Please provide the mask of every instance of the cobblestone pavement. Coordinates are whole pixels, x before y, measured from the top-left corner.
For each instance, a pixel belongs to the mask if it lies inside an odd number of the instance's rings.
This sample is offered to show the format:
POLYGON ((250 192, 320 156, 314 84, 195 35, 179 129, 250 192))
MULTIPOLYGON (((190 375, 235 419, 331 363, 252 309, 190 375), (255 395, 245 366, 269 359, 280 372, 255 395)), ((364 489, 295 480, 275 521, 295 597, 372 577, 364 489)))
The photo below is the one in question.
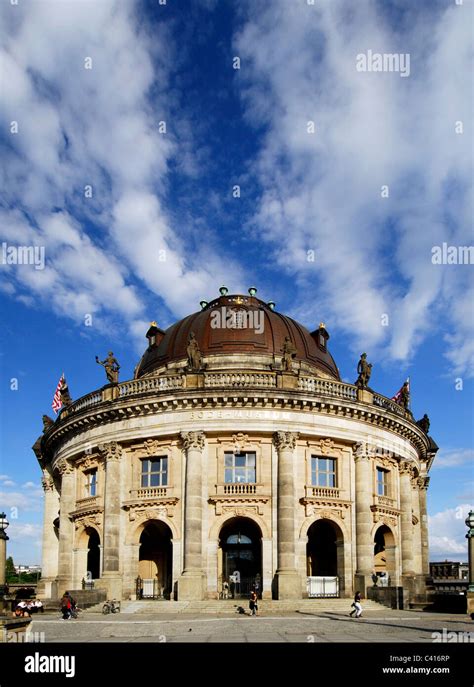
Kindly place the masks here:
POLYGON ((352 618, 345 614, 333 612, 313 613, 293 613, 252 617, 248 615, 221 616, 169 615, 147 614, 142 616, 121 614, 106 616, 96 613, 82 613, 78 620, 63 621, 56 615, 45 615, 33 621, 30 627, 30 633, 45 633, 35 641, 58 642, 237 642, 315 642, 389 642, 424 642, 439 646, 439 642, 474 642, 474 622, 464 615, 451 615, 382 609, 384 610, 367 612, 361 619, 352 618))

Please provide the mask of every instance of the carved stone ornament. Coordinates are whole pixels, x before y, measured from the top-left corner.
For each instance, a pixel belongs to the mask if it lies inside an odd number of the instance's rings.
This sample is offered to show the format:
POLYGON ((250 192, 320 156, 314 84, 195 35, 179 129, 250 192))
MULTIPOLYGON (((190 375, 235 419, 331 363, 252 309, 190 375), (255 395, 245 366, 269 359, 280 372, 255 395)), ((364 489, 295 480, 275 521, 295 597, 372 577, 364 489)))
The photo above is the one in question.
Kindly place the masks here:
POLYGON ((147 455, 150 456, 156 455, 158 453, 160 445, 158 441, 155 439, 147 439, 144 443, 144 449, 147 455))
POLYGON ((100 515, 89 515, 82 518, 75 519, 75 529, 78 530, 81 526, 85 529, 92 527, 97 528, 95 527, 100 527, 102 523, 100 515))
POLYGON ((120 445, 117 441, 112 441, 112 442, 100 444, 98 448, 100 452, 104 457, 106 461, 119 460, 121 457, 122 450, 120 445))
POLYGON ((55 467, 61 475, 62 476, 66 474, 70 474, 74 472, 74 469, 70 462, 63 458, 56 462, 55 467))
POLYGON ((77 466, 84 470, 87 470, 98 467, 98 463, 104 459, 104 455, 99 455, 95 454, 95 455, 86 454, 76 462, 77 466))
POLYGON ((163 506, 162 507, 143 509, 130 509, 129 514, 129 519, 132 523, 137 520, 142 519, 150 520, 158 518, 166 518, 170 515, 167 508, 163 506))
POLYGON ((324 455, 328 455, 334 452, 335 445, 333 441, 329 438, 325 438, 327 439, 321 439, 319 442, 320 452, 324 455))
POLYGON ((249 443, 249 439, 248 434, 245 434, 241 432, 238 433, 233 435, 232 436, 232 442, 234 445, 234 449, 237 453, 241 451, 243 446, 244 446, 249 443))
POLYGON ((412 463, 408 461, 401 461, 399 465, 399 469, 400 475, 409 475, 411 478, 414 474, 414 467, 412 463))
POLYGON ((354 458, 355 462, 362 460, 369 460, 369 456, 367 444, 364 442, 357 442, 353 448, 354 458))
POLYGON ((427 489, 429 485, 430 477, 426 476, 428 477, 418 477, 417 480, 417 484, 419 489, 427 490, 425 489, 427 489))
POLYGON ((184 449, 187 451, 191 449, 202 451, 205 445, 205 433, 201 431, 191 431, 189 432, 181 432, 180 436, 183 444, 184 449))
POLYGON ((42 482, 42 486, 45 492, 52 491, 53 491, 54 487, 54 481, 52 477, 47 473, 43 473, 42 482))
POLYGON ((277 450, 277 451, 286 450, 294 450, 296 446, 296 442, 299 436, 299 432, 279 431, 274 433, 273 438, 274 444, 277 450))

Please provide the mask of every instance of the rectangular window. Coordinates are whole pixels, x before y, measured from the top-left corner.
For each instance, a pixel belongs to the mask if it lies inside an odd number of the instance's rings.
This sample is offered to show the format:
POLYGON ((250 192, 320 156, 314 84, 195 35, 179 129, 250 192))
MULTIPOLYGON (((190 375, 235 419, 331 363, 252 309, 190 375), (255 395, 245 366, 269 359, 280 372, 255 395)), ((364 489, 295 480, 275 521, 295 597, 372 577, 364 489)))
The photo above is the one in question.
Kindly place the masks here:
POLYGON ((311 482, 312 486, 329 487, 336 488, 336 459, 317 456, 311 456, 311 482))
POLYGON ((255 452, 229 453, 225 453, 225 483, 256 483, 256 456, 255 452))
POLYGON ((388 471, 384 469, 377 467, 377 496, 388 496, 388 471))
POLYGON ((152 487, 167 486, 168 482, 167 478, 168 472, 167 466, 168 462, 168 458, 164 456, 142 460, 141 485, 142 488, 152 487))
POLYGON ((85 474, 86 481, 85 483, 86 497, 95 497, 97 494, 97 468, 86 473, 85 474))

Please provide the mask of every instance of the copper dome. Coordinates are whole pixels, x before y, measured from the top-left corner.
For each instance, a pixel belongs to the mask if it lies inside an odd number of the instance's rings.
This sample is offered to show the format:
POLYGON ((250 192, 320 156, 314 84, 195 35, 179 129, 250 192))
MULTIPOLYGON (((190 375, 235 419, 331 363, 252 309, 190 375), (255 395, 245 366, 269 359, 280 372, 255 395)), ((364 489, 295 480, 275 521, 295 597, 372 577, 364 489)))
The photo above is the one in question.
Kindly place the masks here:
POLYGON ((328 334, 323 324, 311 334, 302 324, 273 310, 274 303, 267 304, 254 296, 223 295, 209 303, 202 302, 203 309, 184 318, 163 331, 153 322, 147 334, 150 344, 136 368, 135 377, 164 372, 169 368, 184 367, 187 361, 187 348, 189 337, 193 331, 208 369, 234 369, 233 360, 238 368, 255 369, 278 368, 281 362, 283 345, 288 336, 296 350, 295 367, 304 371, 340 380, 339 371, 327 347, 328 334), (243 313, 239 317, 254 318, 247 321, 260 326, 216 326, 219 316, 223 323, 226 315, 233 311, 243 313), (218 361, 225 356, 225 366, 218 361))

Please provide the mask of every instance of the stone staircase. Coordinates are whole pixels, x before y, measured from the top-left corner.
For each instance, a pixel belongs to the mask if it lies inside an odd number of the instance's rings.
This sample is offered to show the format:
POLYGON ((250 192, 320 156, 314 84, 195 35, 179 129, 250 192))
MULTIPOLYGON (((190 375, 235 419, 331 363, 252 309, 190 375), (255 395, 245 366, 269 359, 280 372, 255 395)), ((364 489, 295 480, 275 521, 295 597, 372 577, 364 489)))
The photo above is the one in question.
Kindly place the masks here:
MULTIPOLYGON (((171 615, 178 614, 215 615, 225 615, 229 616, 237 614, 239 606, 248 612, 248 600, 244 599, 229 600, 179 601, 154 600, 121 601, 121 613, 130 615, 155 614, 171 615)), ((294 612, 316 614, 330 612, 347 614, 351 609, 352 599, 326 599, 309 599, 289 601, 259 600, 259 613, 276 615, 294 612)), ((375 601, 363 600, 362 605, 364 611, 378 611, 385 610, 383 606, 375 601)), ((87 612, 101 612, 103 603, 101 603, 88 609, 87 612)))

